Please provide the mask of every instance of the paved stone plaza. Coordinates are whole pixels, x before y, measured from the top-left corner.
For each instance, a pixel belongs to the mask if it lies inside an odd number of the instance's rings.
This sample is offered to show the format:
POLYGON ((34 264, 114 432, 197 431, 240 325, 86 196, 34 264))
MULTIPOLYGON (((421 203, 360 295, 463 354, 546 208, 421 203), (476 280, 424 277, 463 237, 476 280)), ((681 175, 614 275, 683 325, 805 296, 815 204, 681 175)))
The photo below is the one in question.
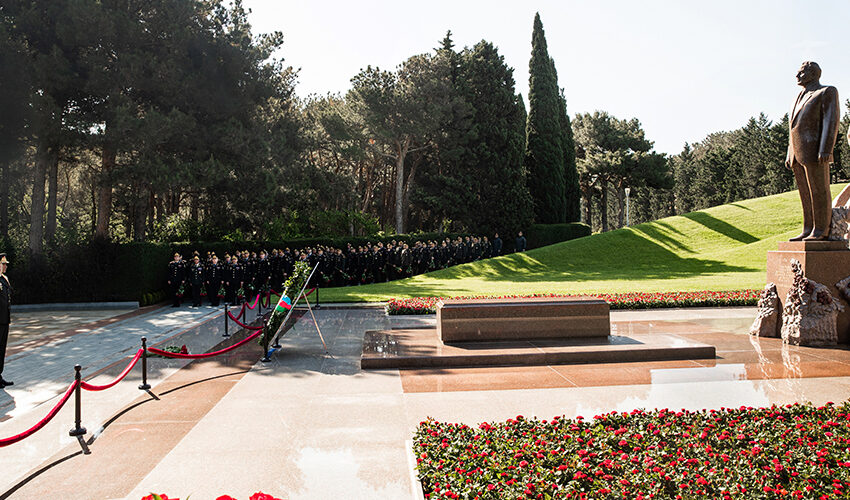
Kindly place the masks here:
MULTIPOLYGON (((751 338, 746 332, 756 313, 754 308, 692 309, 611 312, 612 333, 637 337, 663 334, 715 345, 718 357, 710 360, 551 366, 397 370, 360 370, 364 331, 434 326, 434 316, 386 316, 379 307, 324 307, 315 313, 330 352, 325 353, 309 313, 300 318, 268 364, 259 363, 260 351, 254 342, 223 356, 204 361, 150 360, 151 395, 138 390, 139 370, 109 391, 83 393, 83 420, 92 454, 84 455, 68 431, 73 425, 73 400, 44 429, 22 442, 0 449, 0 498, 139 498, 153 491, 175 497, 214 498, 224 493, 243 499, 260 490, 287 499, 416 498, 408 447, 416 424, 427 417, 473 424, 517 416, 591 415, 612 410, 664 407, 689 409, 809 401, 817 403, 845 400, 850 392, 850 350, 784 346, 779 339, 751 338)), ((42 344, 9 356, 8 374, 17 384, 0 392, 0 437, 24 431, 46 413, 71 381, 73 363, 84 364, 83 374, 96 384, 111 380, 137 350, 142 335, 161 345, 186 345, 191 352, 204 352, 222 341, 221 309, 151 308, 80 334, 46 333, 42 344)))

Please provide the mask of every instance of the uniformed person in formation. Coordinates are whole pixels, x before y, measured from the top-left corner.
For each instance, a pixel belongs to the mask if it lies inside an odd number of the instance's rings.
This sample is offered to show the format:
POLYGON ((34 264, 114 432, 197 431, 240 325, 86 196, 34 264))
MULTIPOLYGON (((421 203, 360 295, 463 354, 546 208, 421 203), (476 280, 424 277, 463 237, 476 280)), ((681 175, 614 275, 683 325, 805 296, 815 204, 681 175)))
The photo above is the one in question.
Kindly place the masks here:
POLYGON ((223 269, 216 255, 212 254, 210 263, 206 266, 205 273, 205 280, 208 300, 210 301, 210 305, 217 307, 219 304, 220 298, 218 294, 223 280, 223 269))
POLYGON ((11 298, 11 286, 6 273, 9 262, 5 253, 0 253, 0 389, 13 385, 13 382, 2 377, 4 366, 5 353, 9 334, 11 298))
POLYGON ((267 257, 267 252, 264 250, 260 250, 259 257, 256 262, 256 272, 254 286, 256 293, 265 290, 269 283, 271 275, 271 267, 270 262, 267 257))
MULTIPOLYGON (((374 244, 367 242, 364 246, 356 247, 349 243, 345 250, 321 245, 302 249, 274 249, 270 254, 263 249, 258 257, 247 250, 234 252, 232 257, 220 263, 220 280, 217 286, 213 277, 206 277, 212 266, 207 264, 203 280, 212 304, 219 303, 218 290, 223 282, 225 292, 225 301, 232 304, 239 302, 236 292, 242 287, 248 296, 270 288, 274 291, 281 291, 284 280, 292 274, 295 261, 307 261, 311 266, 320 265, 311 285, 340 286, 395 280, 468 262, 499 256, 504 248, 503 241, 497 232, 491 241, 486 237, 458 237, 453 240, 448 237, 440 241, 418 241, 406 243, 401 240, 374 244)), ((179 264, 183 262, 176 253, 175 260, 169 264, 169 285, 174 296, 182 283, 194 285, 192 278, 194 257, 184 268, 179 264)), ((519 232, 515 247, 519 251, 525 251, 526 239, 519 232)), ((211 252, 204 252, 212 261, 215 254, 211 252)), ((202 255, 195 251, 194 256, 201 259, 202 255)), ((179 305, 178 297, 174 304, 179 305)))
POLYGON ((226 292, 225 302, 232 304, 239 304, 240 300, 236 293, 243 285, 243 276, 242 267, 239 263, 237 256, 233 255, 230 259, 229 263, 225 268, 224 273, 224 277, 226 292))
POLYGON ((201 264, 199 255, 195 255, 189 272, 189 280, 192 286, 193 302, 192 307, 200 307, 201 303, 201 289, 204 284, 204 276, 205 274, 203 266, 201 264))
POLYGON ((180 302, 179 289, 185 282, 186 271, 185 266, 179 253, 175 253, 172 260, 168 266, 168 283, 173 299, 172 307, 180 307, 180 302))

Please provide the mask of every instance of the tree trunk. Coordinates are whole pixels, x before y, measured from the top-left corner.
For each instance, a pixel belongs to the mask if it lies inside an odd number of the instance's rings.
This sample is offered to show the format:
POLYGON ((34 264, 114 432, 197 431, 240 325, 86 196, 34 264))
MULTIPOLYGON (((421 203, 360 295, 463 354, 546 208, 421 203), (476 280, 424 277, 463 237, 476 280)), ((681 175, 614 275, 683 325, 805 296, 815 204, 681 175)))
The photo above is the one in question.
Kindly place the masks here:
POLYGON ((11 181, 10 177, 10 167, 8 162, 3 162, 0 168, 0 175, 3 175, 0 179, 0 235, 4 240, 8 239, 9 217, 8 219, 9 203, 9 186, 11 181))
POLYGON ((625 194, 623 186, 617 186, 616 191, 618 206, 618 228, 624 227, 625 200, 625 194))
POLYGON ((582 190, 583 199, 584 203, 584 223, 593 228, 592 217, 592 190, 589 188, 582 190))
POLYGON ((156 220, 157 222, 162 223, 165 219, 164 201, 162 195, 158 195, 160 196, 155 196, 155 200, 156 220))
POLYGON ((47 212, 45 226, 45 239, 50 245, 54 242, 56 233, 57 223, 58 176, 58 165, 59 161, 58 152, 54 152, 51 158, 48 168, 48 182, 47 205, 47 212))
POLYGON ((153 192, 151 191, 148 196, 148 203, 149 211, 148 209, 147 228, 148 234, 152 234, 154 229, 156 219, 155 218, 155 213, 157 206, 157 200, 153 192))
POLYGON ((191 197, 190 204, 190 218, 195 221, 199 221, 199 208, 200 202, 198 193, 194 193, 189 196, 191 197))
POLYGON ((98 201, 98 190, 96 184, 93 182, 90 187, 91 207, 91 233, 93 237, 96 233, 97 227, 98 201))
POLYGON ((97 214, 97 222, 95 232, 95 238, 109 240, 109 222, 111 217, 112 207, 112 190, 111 173, 115 167, 116 161, 117 151, 112 141, 105 140, 102 148, 101 169, 98 191, 97 214))
POLYGON ((148 207, 148 197, 143 188, 140 188, 136 199, 134 213, 134 232, 133 237, 134 241, 145 241, 146 231, 146 226, 148 207))
POLYGON ((43 253, 43 248, 45 200, 45 177, 50 164, 52 153, 51 148, 44 139, 41 139, 37 147, 34 172, 34 176, 31 203, 31 220, 29 236, 29 247, 30 251, 33 256, 41 256, 43 253))
POLYGON ((607 181, 603 180, 601 182, 601 189, 602 191, 600 203, 601 223, 601 232, 608 232, 608 185, 607 181))
POLYGON ((416 172, 421 162, 421 155, 417 155, 420 157, 412 164, 404 186, 403 195, 402 213, 403 215, 403 226, 408 228, 409 201, 411 188, 416 172))
POLYGON ((396 141, 397 150, 395 202, 395 219, 396 233, 403 234, 405 229, 404 225, 403 208, 404 172, 404 163, 405 157, 409 148, 410 142, 409 138, 405 138, 401 142, 396 141))

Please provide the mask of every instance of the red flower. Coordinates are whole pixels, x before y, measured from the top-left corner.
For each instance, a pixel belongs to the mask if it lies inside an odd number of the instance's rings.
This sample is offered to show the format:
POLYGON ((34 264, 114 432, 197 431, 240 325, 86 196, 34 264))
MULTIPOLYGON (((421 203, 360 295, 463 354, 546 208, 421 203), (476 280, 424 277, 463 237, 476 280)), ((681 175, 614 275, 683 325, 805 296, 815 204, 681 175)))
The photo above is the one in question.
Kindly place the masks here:
POLYGON ((281 499, 261 492, 257 492, 250 497, 249 500, 283 500, 281 499))

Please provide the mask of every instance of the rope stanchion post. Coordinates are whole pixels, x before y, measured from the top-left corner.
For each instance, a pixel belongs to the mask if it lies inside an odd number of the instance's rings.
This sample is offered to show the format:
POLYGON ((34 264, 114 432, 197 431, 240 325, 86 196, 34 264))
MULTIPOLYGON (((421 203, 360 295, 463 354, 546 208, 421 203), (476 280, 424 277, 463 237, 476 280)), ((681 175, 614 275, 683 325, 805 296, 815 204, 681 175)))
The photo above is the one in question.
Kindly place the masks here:
POLYGON ((142 351, 142 384, 139 385, 139 389, 147 391, 151 388, 147 381, 147 354, 146 337, 141 337, 142 351))
POLYGON ((265 363, 269 362, 272 360, 269 356, 269 340, 265 334, 265 332, 262 333, 263 337, 263 351, 264 355, 261 361, 265 363))
POLYGON ((230 336, 228 328, 229 328, 229 320, 228 316, 229 312, 229 308, 228 304, 225 304, 224 325, 224 332, 223 337, 228 337, 230 336))
POLYGON ((87 430, 81 426, 81 365, 78 364, 74 366, 75 372, 75 426, 69 431, 69 435, 73 437, 82 436, 86 434, 87 430))

